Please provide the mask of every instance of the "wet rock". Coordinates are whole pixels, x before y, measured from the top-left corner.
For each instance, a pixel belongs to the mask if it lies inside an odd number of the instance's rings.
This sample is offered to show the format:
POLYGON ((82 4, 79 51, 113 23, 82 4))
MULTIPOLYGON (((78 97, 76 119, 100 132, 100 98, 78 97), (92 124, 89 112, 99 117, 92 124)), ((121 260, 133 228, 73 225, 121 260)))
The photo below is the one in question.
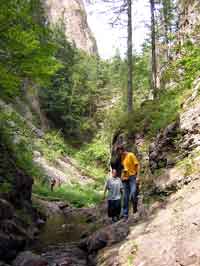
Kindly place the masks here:
POLYGON ((13 217, 14 213, 14 209, 12 205, 7 201, 3 199, 0 199, 0 220, 7 219, 11 219, 13 217))
POLYGON ((18 252, 22 250, 25 246, 25 241, 24 239, 11 234, 7 234, 0 232, 0 259, 5 261, 9 261, 15 258, 18 252))
POLYGON ((47 266, 49 265, 46 259, 45 259, 40 256, 36 255, 29 251, 25 251, 25 252, 20 253, 14 261, 12 265, 15 266, 47 266))
POLYGON ((5 263, 0 261, 0 266, 11 266, 5 263))
POLYGON ((70 204, 66 202, 62 202, 58 203, 59 208, 62 210, 66 208, 70 207, 70 204))
POLYGON ((92 234, 90 237, 80 242, 80 247, 84 250, 85 250, 90 254, 99 250, 107 246, 109 246, 115 243, 117 243, 123 240, 128 234, 129 230, 128 225, 127 223, 119 222, 118 223, 111 225, 105 227, 92 234))
POLYGON ((36 225, 40 228, 45 225, 46 221, 40 218, 38 218, 36 222, 36 225))
POLYGON ((75 245, 65 244, 67 245, 62 245, 52 246, 47 249, 49 250, 42 254, 42 257, 46 259, 49 263, 50 266, 88 266, 87 259, 87 254, 75 245))

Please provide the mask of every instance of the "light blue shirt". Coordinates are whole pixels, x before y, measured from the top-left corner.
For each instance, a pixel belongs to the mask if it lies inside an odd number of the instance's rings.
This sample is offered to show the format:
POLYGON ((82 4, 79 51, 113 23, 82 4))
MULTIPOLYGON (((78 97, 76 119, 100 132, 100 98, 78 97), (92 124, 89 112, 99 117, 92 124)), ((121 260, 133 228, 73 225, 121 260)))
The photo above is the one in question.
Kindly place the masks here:
POLYGON ((110 177, 106 182, 105 188, 106 188, 107 191, 108 189, 108 200, 117 200, 121 198, 121 191, 123 188, 123 186, 120 178, 118 177, 110 177))

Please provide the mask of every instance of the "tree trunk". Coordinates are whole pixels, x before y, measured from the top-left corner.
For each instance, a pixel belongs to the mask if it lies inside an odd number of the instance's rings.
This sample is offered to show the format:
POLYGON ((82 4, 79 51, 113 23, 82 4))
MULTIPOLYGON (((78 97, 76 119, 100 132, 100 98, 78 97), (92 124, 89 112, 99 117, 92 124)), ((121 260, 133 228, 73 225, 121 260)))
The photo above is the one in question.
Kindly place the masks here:
POLYGON ((169 61, 169 55, 170 43, 168 35, 171 31, 171 23, 172 11, 171 0, 162 0, 163 11, 164 27, 165 44, 166 48, 166 60, 169 61))
POLYGON ((132 53, 132 0, 127 0, 128 16, 128 31, 127 52, 128 72, 127 97, 127 109, 129 115, 132 112, 133 108, 133 95, 132 76, 133 72, 132 53))
POLYGON ((155 8, 155 4, 154 0, 150 0, 151 16, 151 35, 152 53, 152 87, 154 98, 158 97, 157 96, 158 89, 157 86, 157 70, 156 53, 156 41, 155 24, 155 17, 154 12, 155 8))

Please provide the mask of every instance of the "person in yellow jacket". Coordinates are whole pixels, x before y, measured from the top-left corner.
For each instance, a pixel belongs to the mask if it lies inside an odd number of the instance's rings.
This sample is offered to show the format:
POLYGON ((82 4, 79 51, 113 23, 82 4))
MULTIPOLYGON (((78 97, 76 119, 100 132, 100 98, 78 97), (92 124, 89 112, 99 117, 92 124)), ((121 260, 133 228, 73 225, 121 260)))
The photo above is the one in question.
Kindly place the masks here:
POLYGON ((140 167, 139 162, 137 158, 134 153, 130 152, 127 151, 123 145, 121 145, 117 147, 117 151, 121 158, 121 162, 123 167, 123 169, 121 177, 123 185, 124 190, 123 205, 123 216, 126 220, 128 218, 129 210, 129 200, 131 200, 133 207, 133 212, 135 212, 135 204, 137 183, 139 180, 139 173, 140 167))

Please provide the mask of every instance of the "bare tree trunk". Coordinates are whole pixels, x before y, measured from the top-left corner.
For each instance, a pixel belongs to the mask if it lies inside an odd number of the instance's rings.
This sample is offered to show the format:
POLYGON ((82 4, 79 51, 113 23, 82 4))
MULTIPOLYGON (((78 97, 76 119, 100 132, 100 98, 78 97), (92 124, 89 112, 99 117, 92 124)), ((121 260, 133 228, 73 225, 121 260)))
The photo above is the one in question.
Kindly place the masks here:
POLYGON ((158 89, 157 86, 157 70, 156 53, 156 41, 155 24, 155 16, 154 12, 155 8, 155 4, 154 0, 150 0, 151 16, 151 35, 152 53, 152 88, 154 96, 155 99, 157 96, 158 89))
POLYGON ((170 24, 172 8, 171 5, 171 0, 162 0, 163 11, 164 27, 165 44, 166 46, 166 59, 168 62, 169 58, 169 53, 170 43, 168 35, 171 31, 171 26, 170 24))
POLYGON ((169 33, 167 21, 165 15, 164 16, 164 29, 165 33, 164 31, 165 39, 165 44, 166 48, 165 46, 166 52, 166 60, 168 63, 169 57, 169 44, 168 31, 169 33))
POLYGON ((133 108, 133 92, 132 77, 133 71, 132 54, 132 0, 127 0, 128 16, 128 39, 127 44, 128 48, 127 50, 128 74, 128 78, 127 95, 127 109, 129 114, 132 112, 133 108))

